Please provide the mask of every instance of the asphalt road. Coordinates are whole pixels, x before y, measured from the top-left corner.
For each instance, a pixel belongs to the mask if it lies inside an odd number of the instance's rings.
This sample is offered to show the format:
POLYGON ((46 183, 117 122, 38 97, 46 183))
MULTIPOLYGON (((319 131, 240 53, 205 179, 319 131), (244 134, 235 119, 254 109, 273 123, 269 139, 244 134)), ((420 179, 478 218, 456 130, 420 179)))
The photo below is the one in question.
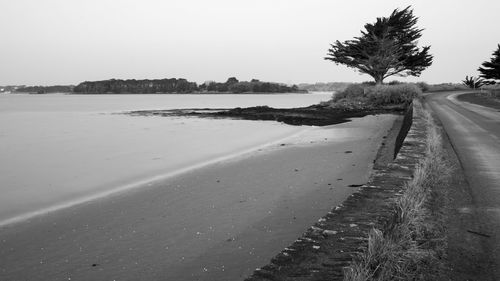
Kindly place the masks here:
MULTIPOLYGON (((429 94, 426 98, 428 104, 440 119, 461 162, 470 189, 469 192, 472 198, 470 206, 464 206, 458 211, 471 214, 475 219, 464 225, 463 236, 470 236, 479 241, 478 246, 482 248, 479 252, 485 257, 482 265, 490 280, 500 280, 500 111, 495 109, 457 100, 457 96, 467 92, 445 92, 429 94)), ((472 239, 463 241, 474 241, 472 239)))

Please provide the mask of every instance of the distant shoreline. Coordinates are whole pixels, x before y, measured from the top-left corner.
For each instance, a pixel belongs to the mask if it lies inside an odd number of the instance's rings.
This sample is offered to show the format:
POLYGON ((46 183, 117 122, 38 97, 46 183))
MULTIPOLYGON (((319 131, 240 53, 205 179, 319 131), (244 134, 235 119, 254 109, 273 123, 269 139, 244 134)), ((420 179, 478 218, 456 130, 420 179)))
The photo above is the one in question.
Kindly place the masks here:
POLYGON ((63 94, 76 95, 272 95, 305 94, 311 94, 315 92, 301 91, 296 92, 245 92, 241 93, 225 92, 191 92, 187 93, 175 92, 169 92, 147 93, 114 93, 110 92, 104 93, 78 93, 74 92, 66 93, 63 94))
MULTIPOLYGON (((295 92, 245 92, 241 93, 223 92, 192 92, 188 93, 174 92, 169 92, 147 93, 114 93, 110 92, 102 93, 92 93, 70 92, 53 92, 47 93, 25 92, 16 92, 4 93, 7 94, 18 94, 41 95, 55 94, 74 95, 278 95, 301 94, 314 94, 316 91, 299 91, 295 92)), ((330 92, 329 90, 325 92, 330 92)), ((331 91, 332 93, 335 91, 331 91)))

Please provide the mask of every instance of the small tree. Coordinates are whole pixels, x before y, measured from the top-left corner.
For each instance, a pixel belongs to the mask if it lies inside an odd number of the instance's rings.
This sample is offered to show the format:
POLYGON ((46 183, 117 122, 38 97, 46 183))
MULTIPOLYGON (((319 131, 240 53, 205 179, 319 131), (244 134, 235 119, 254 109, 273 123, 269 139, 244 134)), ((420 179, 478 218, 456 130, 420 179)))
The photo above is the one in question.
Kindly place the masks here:
POLYGON ((470 88, 475 89, 481 88, 483 86, 489 84, 488 82, 481 78, 471 76, 471 77, 466 76, 466 77, 462 82, 462 83, 470 88))
POLYGON ((355 38, 344 42, 337 41, 331 46, 325 59, 356 69, 362 73, 372 76, 377 84, 382 84, 384 79, 392 75, 405 76, 419 76, 421 72, 431 65, 433 56, 428 53, 430 46, 426 46, 421 49, 417 48, 417 41, 421 36, 422 29, 415 28, 418 18, 414 16, 410 6, 402 10, 395 9, 389 17, 377 18, 376 23, 364 25, 365 31, 361 31, 361 36, 355 38))
POLYGON ((478 71, 481 73, 480 76, 485 79, 500 80, 500 44, 498 44, 498 48, 497 50, 493 52, 493 56, 489 62, 487 61, 483 62, 482 65, 484 67, 479 67, 478 71))

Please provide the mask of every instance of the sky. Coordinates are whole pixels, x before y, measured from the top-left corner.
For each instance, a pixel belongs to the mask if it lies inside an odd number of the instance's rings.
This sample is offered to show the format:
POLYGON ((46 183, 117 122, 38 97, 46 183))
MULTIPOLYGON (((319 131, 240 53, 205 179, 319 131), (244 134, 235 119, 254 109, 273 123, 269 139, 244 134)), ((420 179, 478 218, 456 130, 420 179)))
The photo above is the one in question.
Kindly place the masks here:
POLYGON ((394 0, 375 1, 367 0, 165 0, 0 0, 0 85, 34 85, 77 84, 83 81, 111 79, 142 79, 183 78, 200 83, 211 80, 222 81, 234 76, 241 80, 257 79, 285 83, 305 83, 342 81, 355 82, 370 81, 371 77, 323 59, 331 43, 337 40, 344 41, 359 35, 364 24, 374 22, 377 17, 388 16, 395 9, 412 5, 415 15, 420 18, 417 26, 425 29, 418 46, 432 45, 430 51, 434 56, 434 63, 418 77, 389 77, 386 81, 397 79, 401 81, 425 81, 429 83, 459 82, 467 75, 478 76, 477 69, 483 61, 489 60, 500 41, 500 31, 497 24, 500 0, 455 1, 447 0, 418 0, 414 1, 394 0))

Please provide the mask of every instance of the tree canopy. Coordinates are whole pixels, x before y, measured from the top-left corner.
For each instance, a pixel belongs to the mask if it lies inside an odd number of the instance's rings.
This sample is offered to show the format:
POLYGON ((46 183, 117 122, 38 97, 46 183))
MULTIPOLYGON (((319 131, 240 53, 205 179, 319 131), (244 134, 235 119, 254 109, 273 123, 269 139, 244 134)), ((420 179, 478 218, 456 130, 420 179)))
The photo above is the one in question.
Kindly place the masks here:
POLYGON ((479 67, 478 71, 481 73, 480 76, 485 79, 500 80, 500 44, 498 44, 498 48, 497 50, 493 52, 493 56, 490 61, 486 61, 482 63, 482 67, 479 67))
POLYGON ((114 79, 98 81, 86 81, 79 84, 72 90, 76 93, 189 93, 197 90, 199 86, 194 82, 190 82, 182 78, 178 79, 174 78, 168 79, 144 79, 140 80, 130 79, 124 80, 118 79, 114 79))
POLYGON ((56 85, 52 86, 26 86, 18 88, 15 90, 16 92, 33 93, 43 94, 48 93, 68 93, 73 91, 74 86, 70 85, 56 85))
POLYGON ((426 46, 421 49, 417 47, 417 41, 422 35, 423 30, 416 27, 418 18, 413 15, 413 11, 409 5, 408 7, 402 10, 395 9, 389 17, 377 18, 375 23, 366 24, 361 32, 361 36, 355 38, 344 42, 336 41, 329 50, 325 59, 356 69, 362 73, 372 76, 377 84, 382 84, 384 79, 392 75, 403 76, 419 76, 421 72, 431 65, 433 60, 433 56, 429 54, 430 46, 426 46))

